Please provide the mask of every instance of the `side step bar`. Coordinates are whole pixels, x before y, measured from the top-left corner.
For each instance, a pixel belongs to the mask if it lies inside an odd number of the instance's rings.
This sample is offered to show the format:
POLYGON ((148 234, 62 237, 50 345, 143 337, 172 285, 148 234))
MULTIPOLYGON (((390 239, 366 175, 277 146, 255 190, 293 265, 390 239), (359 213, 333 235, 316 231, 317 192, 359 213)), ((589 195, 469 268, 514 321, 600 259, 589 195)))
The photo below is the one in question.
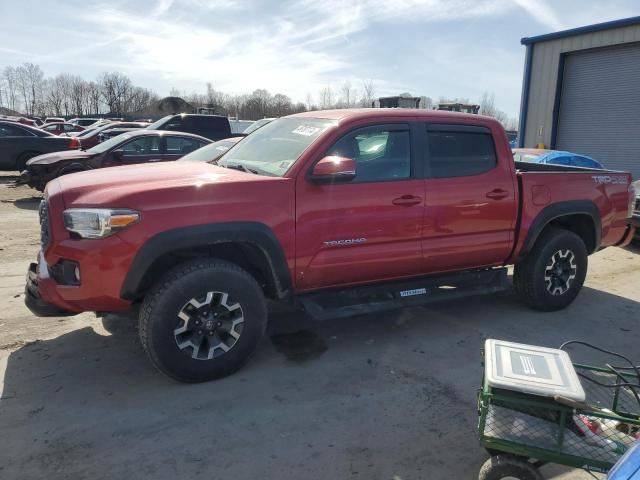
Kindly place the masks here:
POLYGON ((435 277, 427 277, 415 280, 389 283, 339 290, 325 291, 307 294, 297 297, 305 309, 314 319, 321 320, 333 318, 340 318, 400 308, 410 306, 422 305, 438 301, 453 300, 469 296, 493 293, 508 289, 510 285, 507 279, 507 267, 451 274, 435 277))

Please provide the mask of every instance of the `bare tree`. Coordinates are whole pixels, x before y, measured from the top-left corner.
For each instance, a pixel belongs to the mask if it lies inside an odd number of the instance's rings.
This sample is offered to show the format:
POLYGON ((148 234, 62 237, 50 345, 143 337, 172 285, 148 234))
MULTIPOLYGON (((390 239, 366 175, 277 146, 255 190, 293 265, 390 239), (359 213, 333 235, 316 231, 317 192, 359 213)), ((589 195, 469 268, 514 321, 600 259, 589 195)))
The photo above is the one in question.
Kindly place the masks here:
POLYGON ((313 97, 311 93, 309 91, 306 96, 305 103, 306 101, 306 107, 307 111, 310 111, 314 109, 313 101, 313 97))
POLYGON ((131 80, 127 76, 117 72, 105 73, 100 77, 99 82, 101 92, 104 102, 108 107, 111 113, 119 115, 125 113, 128 109, 132 93, 133 86, 131 80))
POLYGON ((346 80, 341 87, 341 103, 344 108, 350 108, 354 102, 355 98, 355 93, 350 81, 346 80))
POLYGON ((332 91, 330 86, 326 86, 320 91, 319 96, 320 109, 326 109, 334 107, 333 96, 332 91))
POLYGON ((498 120, 506 129, 515 130, 517 129, 517 125, 515 119, 511 118, 504 112, 495 107, 495 96, 493 92, 491 93, 485 92, 482 96, 479 113, 482 115, 490 116, 498 120))
POLYGON ((16 111, 18 110, 18 81, 16 68, 8 66, 4 68, 2 75, 4 82, 5 88, 4 86, 5 105, 10 109, 16 111))
POLYGON ((97 83, 92 81, 87 82, 86 107, 86 113, 90 115, 98 115, 100 112, 101 98, 100 89, 97 83))
POLYGON ((57 116, 61 116, 65 92, 60 86, 61 75, 45 80, 44 87, 44 98, 46 114, 49 114, 57 116))
POLYGON ((40 67, 31 63, 26 63, 16 68, 18 90, 22 98, 24 110, 26 114, 30 116, 34 115, 38 104, 42 101, 42 90, 44 75, 40 67))
POLYGON ((363 85, 361 101, 361 107, 371 107, 375 99, 375 88, 373 80, 363 80, 363 85))
POLYGON ((272 100, 272 108, 269 113, 269 116, 281 117, 290 114, 292 111, 292 107, 293 107, 291 99, 287 96, 283 94, 275 94, 272 100))

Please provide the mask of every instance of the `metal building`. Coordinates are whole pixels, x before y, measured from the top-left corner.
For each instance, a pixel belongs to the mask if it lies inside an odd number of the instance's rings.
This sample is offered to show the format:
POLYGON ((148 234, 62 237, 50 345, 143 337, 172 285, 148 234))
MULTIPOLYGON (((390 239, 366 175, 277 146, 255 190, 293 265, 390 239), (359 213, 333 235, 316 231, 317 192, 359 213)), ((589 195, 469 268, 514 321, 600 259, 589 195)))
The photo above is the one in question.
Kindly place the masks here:
POLYGON ((640 16, 522 39, 521 43, 526 46, 526 53, 520 116, 520 147, 534 147, 541 144, 546 148, 565 150, 588 155, 600 161, 608 168, 632 171, 634 178, 640 178, 640 16))

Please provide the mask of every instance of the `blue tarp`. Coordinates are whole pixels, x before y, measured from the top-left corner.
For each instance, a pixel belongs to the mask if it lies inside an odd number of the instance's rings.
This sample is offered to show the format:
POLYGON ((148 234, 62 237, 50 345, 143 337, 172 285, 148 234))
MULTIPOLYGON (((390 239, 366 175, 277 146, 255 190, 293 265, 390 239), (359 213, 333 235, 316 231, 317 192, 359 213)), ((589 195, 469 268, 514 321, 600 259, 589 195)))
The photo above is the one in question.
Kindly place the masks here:
POLYGON ((536 158, 535 163, 563 165, 600 169, 604 169, 604 166, 599 162, 587 156, 575 154, 570 152, 562 151, 550 151, 552 152, 545 153, 536 158))
POLYGON ((625 454, 614 466, 610 471, 607 477, 608 480, 640 480, 640 441, 635 443, 633 447, 628 450, 625 454))

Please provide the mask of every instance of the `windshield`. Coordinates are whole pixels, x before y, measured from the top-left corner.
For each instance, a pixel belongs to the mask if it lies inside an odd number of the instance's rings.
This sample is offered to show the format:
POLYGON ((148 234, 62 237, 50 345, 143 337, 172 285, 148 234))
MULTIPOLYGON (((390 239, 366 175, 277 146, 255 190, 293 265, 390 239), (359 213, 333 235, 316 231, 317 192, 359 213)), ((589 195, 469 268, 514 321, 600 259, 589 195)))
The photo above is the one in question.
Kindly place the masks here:
POLYGON ((267 118, 265 119, 259 120, 254 122, 247 128, 242 132, 247 135, 267 124, 274 120, 271 118, 267 118))
POLYGON ((239 165, 262 174, 277 176, 282 176, 300 156, 323 132, 337 123, 331 120, 301 117, 280 118, 264 126, 245 138, 226 153, 223 159, 219 162, 219 166, 232 166, 239 165))
POLYGON ((174 115, 168 115, 147 126, 146 128, 151 130, 155 130, 159 129, 160 126, 173 116, 174 115))
POLYGON ((178 161, 189 161, 212 162, 219 159, 223 155, 238 142, 234 141, 228 140, 221 140, 200 148, 178 159, 178 161))
POLYGON ((132 135, 128 133, 124 133, 114 137, 108 140, 98 144, 86 151, 90 153, 95 153, 97 154, 105 152, 112 148, 116 146, 123 141, 131 137, 132 135))
POLYGON ((78 138, 85 138, 91 136, 93 136, 95 133, 100 132, 111 126, 113 124, 110 122, 98 126, 94 128, 88 129, 81 132, 81 135, 78 135, 78 138))

